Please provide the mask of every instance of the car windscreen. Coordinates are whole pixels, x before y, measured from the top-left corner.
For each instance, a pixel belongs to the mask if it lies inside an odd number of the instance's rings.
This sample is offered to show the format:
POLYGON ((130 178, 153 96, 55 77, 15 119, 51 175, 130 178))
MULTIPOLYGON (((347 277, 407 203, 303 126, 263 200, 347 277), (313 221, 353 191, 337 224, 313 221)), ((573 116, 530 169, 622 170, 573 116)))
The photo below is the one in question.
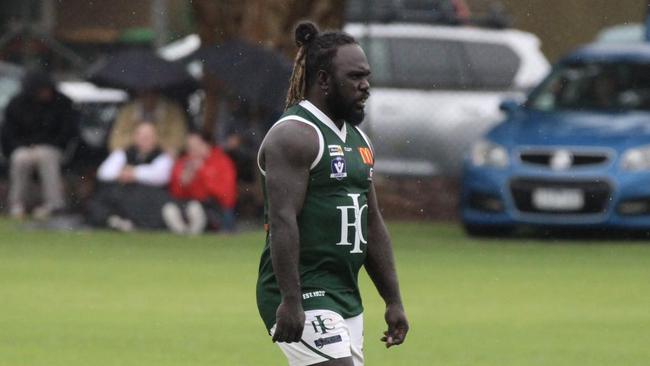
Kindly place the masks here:
POLYGON ((602 63, 579 63, 559 65, 531 95, 526 105, 532 109, 544 111, 567 110, 606 111, 639 110, 650 110, 650 64, 628 62, 624 63, 600 62, 602 63))

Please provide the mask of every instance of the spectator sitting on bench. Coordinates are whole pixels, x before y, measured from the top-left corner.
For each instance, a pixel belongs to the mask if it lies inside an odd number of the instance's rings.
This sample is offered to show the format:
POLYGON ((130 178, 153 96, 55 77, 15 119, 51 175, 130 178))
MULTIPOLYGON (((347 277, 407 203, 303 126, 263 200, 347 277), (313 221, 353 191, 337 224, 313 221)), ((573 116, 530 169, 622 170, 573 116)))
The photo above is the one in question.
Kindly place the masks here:
POLYGON ((173 163, 173 159, 171 155, 163 151, 159 146, 155 126, 148 122, 140 122, 135 130, 132 145, 124 150, 119 149, 112 152, 98 169, 97 177, 100 184, 96 193, 91 199, 89 206, 89 222, 95 226, 105 226, 121 231, 130 231, 136 228, 151 229, 160 229, 165 228, 161 213, 162 207, 170 198, 167 189, 173 163))
POLYGON ((171 194, 177 201, 166 204, 163 209, 163 217, 168 227, 173 231, 180 234, 197 234, 202 232, 206 227, 215 230, 233 231, 235 226, 234 210, 237 199, 237 173, 233 161, 218 147, 212 145, 209 138, 196 133, 190 133, 186 140, 186 153, 178 159, 174 166, 171 178, 170 187, 171 194))
POLYGON ((23 218, 26 213, 26 203, 34 172, 38 175, 43 200, 42 204, 33 210, 33 216, 38 219, 43 219, 64 208, 65 204, 61 167, 65 150, 78 135, 78 115, 73 108, 71 100, 56 90, 54 83, 48 74, 40 71, 33 71, 26 74, 23 80, 22 91, 10 101, 5 111, 5 119, 0 134, 3 153, 9 159, 9 199, 10 215, 15 218, 23 218))

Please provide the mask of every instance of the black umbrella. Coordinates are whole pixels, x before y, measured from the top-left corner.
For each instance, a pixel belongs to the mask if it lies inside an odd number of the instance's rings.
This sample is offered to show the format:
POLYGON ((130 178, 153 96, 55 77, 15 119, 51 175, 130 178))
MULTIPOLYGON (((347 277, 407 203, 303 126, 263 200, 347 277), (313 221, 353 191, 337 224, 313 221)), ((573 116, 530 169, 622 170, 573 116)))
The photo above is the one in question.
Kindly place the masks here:
POLYGON ((205 71, 213 75, 222 82, 231 93, 254 105, 265 107, 274 110, 282 109, 292 70, 291 62, 282 54, 254 44, 239 40, 233 40, 217 46, 203 47, 188 57, 192 59, 198 59, 203 63, 205 71))
POLYGON ((143 49, 134 49, 111 54, 91 66, 88 72, 88 80, 100 86, 124 89, 133 91, 146 90, 154 90, 191 89, 196 88, 196 82, 186 70, 184 64, 167 61, 161 58, 152 51, 143 49))

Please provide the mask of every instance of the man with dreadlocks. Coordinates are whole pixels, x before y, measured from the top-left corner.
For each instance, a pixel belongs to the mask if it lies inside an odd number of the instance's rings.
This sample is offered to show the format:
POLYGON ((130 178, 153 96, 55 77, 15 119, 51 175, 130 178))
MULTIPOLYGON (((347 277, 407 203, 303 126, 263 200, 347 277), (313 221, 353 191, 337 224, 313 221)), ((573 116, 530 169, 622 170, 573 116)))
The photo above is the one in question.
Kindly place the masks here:
POLYGON ((299 48, 288 94, 286 111, 279 121, 270 129, 259 151, 258 160, 264 184, 267 237, 261 260, 257 288, 257 301, 260 314, 269 332, 287 357, 290 365, 363 366, 363 310, 357 279, 360 268, 364 266, 386 304, 385 318, 388 328, 381 340, 389 347, 403 343, 408 329, 408 324, 402 304, 390 240, 379 209, 372 182, 373 152, 369 140, 357 126, 363 120, 365 103, 369 95, 370 68, 362 49, 351 36, 341 32, 320 32, 312 22, 302 22, 296 28, 295 39, 299 48))

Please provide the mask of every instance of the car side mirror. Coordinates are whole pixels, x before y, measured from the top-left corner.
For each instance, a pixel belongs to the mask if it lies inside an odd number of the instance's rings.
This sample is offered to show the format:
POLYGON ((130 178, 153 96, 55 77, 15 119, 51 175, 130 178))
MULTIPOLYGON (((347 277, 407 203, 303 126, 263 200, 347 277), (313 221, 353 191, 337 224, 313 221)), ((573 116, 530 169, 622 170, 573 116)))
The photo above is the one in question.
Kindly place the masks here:
POLYGON ((515 100, 511 99, 506 99, 500 103, 499 108, 502 111, 508 114, 511 114, 520 108, 520 103, 515 100))

